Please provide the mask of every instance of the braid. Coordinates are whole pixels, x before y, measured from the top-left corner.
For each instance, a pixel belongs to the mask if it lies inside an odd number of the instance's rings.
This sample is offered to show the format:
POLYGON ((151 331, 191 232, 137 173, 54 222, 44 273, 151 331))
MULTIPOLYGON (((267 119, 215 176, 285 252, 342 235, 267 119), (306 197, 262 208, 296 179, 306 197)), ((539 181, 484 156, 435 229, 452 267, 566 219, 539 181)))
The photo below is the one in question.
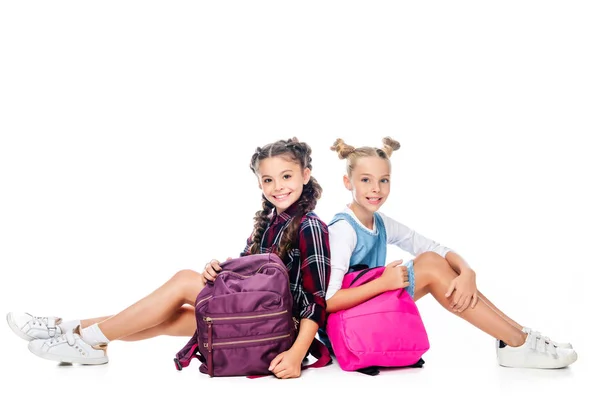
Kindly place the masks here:
POLYGON ((298 205, 298 210, 292 221, 288 226, 285 231, 280 242, 280 250, 277 252, 281 259, 290 249, 292 249, 297 241, 300 224, 303 216, 315 209, 318 200, 321 196, 322 188, 318 183, 314 177, 311 177, 308 183, 304 185, 302 194, 297 203, 298 205))
POLYGON ((256 211, 254 219, 255 223, 254 225, 253 242, 250 248, 250 254, 257 254, 261 252, 261 244, 263 235, 268 225, 269 221, 269 216, 275 206, 267 200, 263 194, 262 206, 262 210, 256 211))

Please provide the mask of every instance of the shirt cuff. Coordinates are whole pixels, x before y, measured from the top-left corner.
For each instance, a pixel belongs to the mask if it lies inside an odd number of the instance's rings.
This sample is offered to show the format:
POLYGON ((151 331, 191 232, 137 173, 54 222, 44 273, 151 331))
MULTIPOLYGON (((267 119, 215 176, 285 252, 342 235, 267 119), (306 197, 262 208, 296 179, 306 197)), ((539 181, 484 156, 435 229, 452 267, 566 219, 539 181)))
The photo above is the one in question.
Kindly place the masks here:
POLYGON ((300 314, 300 318, 306 318, 310 319, 316 323, 321 328, 325 328, 326 314, 326 306, 322 306, 318 304, 314 303, 304 309, 300 314))

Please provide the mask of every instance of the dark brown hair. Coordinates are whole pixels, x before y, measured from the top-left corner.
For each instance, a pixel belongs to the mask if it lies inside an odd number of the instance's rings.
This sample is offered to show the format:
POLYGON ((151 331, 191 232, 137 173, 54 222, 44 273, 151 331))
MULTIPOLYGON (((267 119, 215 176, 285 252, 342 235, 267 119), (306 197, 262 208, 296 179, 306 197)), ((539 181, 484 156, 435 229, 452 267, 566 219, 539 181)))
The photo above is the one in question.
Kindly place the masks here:
MULTIPOLYGON (((256 174, 258 174, 258 168, 261 161, 267 158, 279 156, 296 162, 300 165, 302 172, 306 168, 312 169, 311 149, 309 145, 294 137, 287 140, 280 140, 262 147, 258 147, 252 157, 250 163, 250 169, 256 174)), ((296 214, 292 216, 293 220, 288 226, 283 234, 276 252, 279 257, 283 260, 288 251, 294 248, 298 235, 299 226, 303 215, 315 209, 317 201, 321 196, 322 188, 311 174, 309 182, 303 186, 303 190, 300 197, 297 201, 298 207, 296 214)), ((275 206, 263 196, 262 210, 257 211, 254 218, 255 221, 252 242, 250 249, 250 254, 255 254, 260 253, 260 248, 263 235, 268 225, 271 212, 275 206)))

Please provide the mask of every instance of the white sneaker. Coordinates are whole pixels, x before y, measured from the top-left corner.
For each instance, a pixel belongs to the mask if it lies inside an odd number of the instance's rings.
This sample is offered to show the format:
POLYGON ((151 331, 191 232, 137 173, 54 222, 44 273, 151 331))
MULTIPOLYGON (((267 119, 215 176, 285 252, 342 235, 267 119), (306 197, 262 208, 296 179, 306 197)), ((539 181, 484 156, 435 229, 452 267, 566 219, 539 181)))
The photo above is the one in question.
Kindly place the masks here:
POLYGON ((57 337, 62 333, 61 329, 58 325, 63 321, 59 318, 53 317, 37 317, 27 313, 15 313, 11 312, 7 314, 7 321, 9 326, 13 331, 17 335, 23 339, 29 341, 36 339, 47 339, 57 337))
POLYGON ((577 353, 572 349, 561 348, 557 346, 550 341, 546 341, 542 336, 530 333, 527 336, 525 343, 518 347, 513 347, 509 346, 502 341, 498 341, 497 357, 499 365, 507 367, 549 369, 564 368, 577 360, 577 353))
POLYGON ((96 365, 108 363, 108 359, 106 351, 107 345, 103 344, 92 346, 82 340, 78 327, 73 331, 69 331, 55 338, 43 340, 39 339, 31 341, 28 347, 31 352, 39 357, 65 363, 73 363, 89 365, 96 365))
POLYGON ((547 336, 543 336, 540 332, 536 331, 534 331, 530 328, 524 326, 523 328, 523 332, 528 333, 526 334, 532 333, 535 335, 541 336, 544 340, 554 343, 557 347, 562 348, 569 349, 573 349, 573 347, 571 343, 566 343, 556 342, 552 340, 548 337, 547 336))

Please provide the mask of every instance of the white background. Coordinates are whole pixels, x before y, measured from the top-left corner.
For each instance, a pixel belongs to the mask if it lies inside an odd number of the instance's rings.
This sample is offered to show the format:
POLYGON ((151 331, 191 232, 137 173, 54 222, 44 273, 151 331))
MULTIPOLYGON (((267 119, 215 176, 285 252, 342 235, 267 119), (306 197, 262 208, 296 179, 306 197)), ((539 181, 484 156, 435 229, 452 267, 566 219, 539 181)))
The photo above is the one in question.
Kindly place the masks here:
MULTIPOLYGON (((150 398, 237 396, 366 398, 367 390, 386 397, 494 398, 577 395, 591 384, 591 367, 597 359, 597 299, 599 210, 597 137, 600 132, 600 7, 593 1, 314 2, 254 1, 234 2, 2 1, 0 12, 0 312, 21 311, 80 319, 117 312, 157 287, 181 268, 200 269, 209 259, 236 256, 244 247, 261 194, 247 164, 256 146, 295 136, 313 146, 314 174, 325 190, 316 211, 326 222, 351 199, 341 182, 345 164, 328 148, 338 136, 355 145, 377 145, 389 134, 403 145, 393 156, 392 194, 382 211, 460 253, 478 273, 478 286, 494 303, 515 319, 576 346, 580 360, 563 371, 538 371, 500 368, 495 361, 494 340, 443 309, 430 297, 418 302, 432 345, 423 370, 386 371, 376 378, 341 371, 337 365, 305 372, 299 380, 209 378, 197 372, 197 364, 178 374, 170 360, 187 339, 164 337, 137 343, 115 342, 109 347, 110 364, 99 367, 61 367, 33 356, 5 324, 0 330, 3 388, 16 388, 19 398, 150 398)), ((390 250, 388 258, 407 257, 398 250, 390 250)))

